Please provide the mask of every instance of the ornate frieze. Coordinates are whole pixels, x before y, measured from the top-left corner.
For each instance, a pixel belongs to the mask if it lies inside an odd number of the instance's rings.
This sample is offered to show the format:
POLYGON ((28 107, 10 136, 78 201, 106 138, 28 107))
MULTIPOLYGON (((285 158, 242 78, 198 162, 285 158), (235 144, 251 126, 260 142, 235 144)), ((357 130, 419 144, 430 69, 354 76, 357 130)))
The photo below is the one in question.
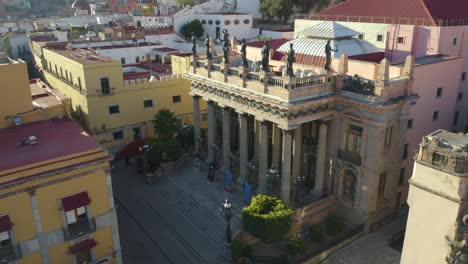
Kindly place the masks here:
POLYGON ((206 83, 198 81, 192 81, 192 94, 204 97, 206 99, 214 101, 222 105, 228 106, 242 112, 245 112, 253 115, 260 119, 265 119, 286 127, 288 127, 288 122, 300 117, 312 115, 327 111, 332 110, 331 104, 326 101, 319 105, 302 107, 299 109, 293 110, 280 103, 276 104, 272 101, 270 102, 241 94, 206 83))

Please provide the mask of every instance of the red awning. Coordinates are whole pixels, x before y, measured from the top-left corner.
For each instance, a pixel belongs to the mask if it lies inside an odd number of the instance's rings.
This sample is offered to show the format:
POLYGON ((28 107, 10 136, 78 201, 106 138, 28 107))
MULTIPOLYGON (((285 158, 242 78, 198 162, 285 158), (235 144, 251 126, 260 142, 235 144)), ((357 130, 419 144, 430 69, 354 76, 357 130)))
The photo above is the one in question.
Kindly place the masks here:
POLYGON ((0 232, 2 232, 6 231, 11 230, 12 226, 10 219, 8 215, 2 215, 4 216, 0 216, 0 232))
POLYGON ((68 211, 84 206, 89 205, 91 200, 90 199, 86 191, 74 195, 63 198, 62 199, 62 203, 64 211, 68 211))
POLYGON ((69 252, 72 254, 76 254, 90 249, 96 246, 97 244, 97 242, 93 239, 87 239, 73 245, 69 247, 69 252))

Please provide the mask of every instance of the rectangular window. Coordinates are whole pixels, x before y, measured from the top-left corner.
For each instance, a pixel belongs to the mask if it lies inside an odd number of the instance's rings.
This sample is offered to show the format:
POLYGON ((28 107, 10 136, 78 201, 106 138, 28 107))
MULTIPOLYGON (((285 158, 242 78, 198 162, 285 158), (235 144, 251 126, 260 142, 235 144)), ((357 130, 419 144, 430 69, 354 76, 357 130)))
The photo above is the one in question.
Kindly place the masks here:
POLYGON ((4 232, 0 232, 0 248, 8 246, 11 244, 11 238, 9 232, 10 231, 2 231, 4 232))
POLYGON ((441 155, 437 153, 434 153, 433 156, 433 163, 437 165, 447 165, 448 163, 448 158, 445 156, 441 155))
POLYGON ((453 45, 456 45, 457 43, 457 38, 454 38, 453 41, 453 45))
POLYGON ((73 85, 73 79, 72 74, 70 71, 69 76, 70 80, 69 80, 72 85, 73 85))
POLYGON ((65 77, 68 82, 69 79, 68 72, 69 71, 65 70, 65 77))
POLYGON ((135 60, 137 64, 138 63, 140 62, 140 57, 138 56, 137 55, 135 59, 137 60, 135 60))
POLYGON ((179 95, 175 96, 173 96, 172 99, 173 103, 180 103, 181 101, 181 96, 179 95))
POLYGON ((437 121, 439 117, 439 111, 435 111, 434 113, 433 111, 433 115, 432 119, 433 121, 437 121))
POLYGON ((457 110, 454 115, 453 124, 455 127, 457 125, 459 117, 459 113, 457 110))
POLYGON ((464 81, 466 80, 466 72, 464 72, 463 71, 461 80, 464 81))
POLYGON ((126 60, 125 61, 125 57, 121 57, 121 64, 125 64, 126 60))
POLYGON ((116 114, 120 113, 119 105, 115 105, 113 106, 109 106, 109 114, 116 114))
POLYGON ((380 174, 378 189, 378 200, 380 200, 384 198, 386 182, 387 174, 387 172, 384 172, 380 174))
POLYGON ((66 212, 66 218, 67 224, 68 226, 77 224, 88 220, 86 208, 85 206, 82 206, 77 208, 66 212))
POLYGON ((398 37, 398 42, 399 44, 403 44, 404 42, 404 37, 398 37))
POLYGON ((79 76, 78 78, 78 85, 80 90, 82 90, 81 78, 79 76))
POLYGON ((457 98, 458 101, 461 101, 463 98, 463 92, 459 92, 457 98))
POLYGON ((58 74, 58 68, 56 64, 55 67, 55 73, 58 74))
POLYGON ((133 129, 133 134, 134 140, 140 140, 141 138, 141 129, 138 127, 134 128, 133 129))
POLYGON ((89 249, 87 250, 81 251, 75 254, 76 263, 83 264, 88 263, 92 263, 92 257, 91 250, 89 249))
POLYGON ((49 70, 52 71, 52 66, 50 60, 49 63, 49 70))
POLYGON ((383 40, 383 35, 379 34, 378 36, 377 34, 377 40, 378 42, 382 42, 383 40))
POLYGON ((408 150, 409 146, 408 144, 404 144, 402 158, 403 160, 407 159, 408 155, 408 150))
POLYGON ((365 35, 361 34, 357 37, 362 40, 364 37, 364 36, 365 35))
POLYGON ((108 95, 110 94, 109 79, 107 78, 100 78, 101 88, 101 94, 104 95, 108 95))
POLYGON ((407 122, 407 128, 410 129, 413 127, 413 119, 409 119, 407 122))
POLYGON ((405 180, 405 167, 404 167, 400 169, 399 181, 399 185, 403 185, 405 180))
POLYGON ((355 125, 350 124, 346 133, 346 150, 360 155, 361 149, 362 136, 363 128, 355 125))
POLYGON ((113 132, 113 140, 122 140, 123 138, 123 131, 116 131, 118 132, 113 132))
POLYGON ((61 66, 60 71, 60 75, 63 79, 63 71, 61 66))
POLYGON ((390 151, 392 138, 393 128, 393 126, 386 128, 385 137, 384 148, 384 152, 386 152, 390 151))
POLYGON ((440 88, 437 88, 436 97, 438 98, 442 97, 443 92, 443 88, 442 87, 438 87, 440 88))
POLYGON ((153 100, 145 100, 144 103, 144 108, 152 108, 153 106, 153 100))

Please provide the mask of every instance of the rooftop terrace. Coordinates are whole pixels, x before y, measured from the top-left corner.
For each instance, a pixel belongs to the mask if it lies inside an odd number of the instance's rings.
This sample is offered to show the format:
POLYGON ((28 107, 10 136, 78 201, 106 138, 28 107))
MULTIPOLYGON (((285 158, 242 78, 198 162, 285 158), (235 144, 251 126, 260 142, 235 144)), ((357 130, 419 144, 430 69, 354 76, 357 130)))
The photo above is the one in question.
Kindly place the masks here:
POLYGON ((36 122, 15 127, 0 130, 0 177, 7 175, 1 172, 23 166, 30 165, 58 158, 63 158, 67 156, 93 150, 102 151, 102 147, 97 144, 94 138, 89 135, 78 125, 72 121, 67 119, 54 119, 52 120, 36 122), (37 143, 22 146, 18 146, 20 142, 28 139, 31 135, 37 137, 37 143))

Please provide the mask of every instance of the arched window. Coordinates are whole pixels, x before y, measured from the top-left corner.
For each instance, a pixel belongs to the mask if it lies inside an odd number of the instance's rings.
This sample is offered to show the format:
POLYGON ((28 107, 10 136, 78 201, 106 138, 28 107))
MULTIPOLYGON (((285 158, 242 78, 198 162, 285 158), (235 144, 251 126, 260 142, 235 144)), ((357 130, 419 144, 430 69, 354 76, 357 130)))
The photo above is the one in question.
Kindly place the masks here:
POLYGON ((356 192, 357 178, 355 174, 349 170, 346 170, 343 177, 342 194, 343 198, 347 199, 348 200, 354 201, 355 199, 356 192))

